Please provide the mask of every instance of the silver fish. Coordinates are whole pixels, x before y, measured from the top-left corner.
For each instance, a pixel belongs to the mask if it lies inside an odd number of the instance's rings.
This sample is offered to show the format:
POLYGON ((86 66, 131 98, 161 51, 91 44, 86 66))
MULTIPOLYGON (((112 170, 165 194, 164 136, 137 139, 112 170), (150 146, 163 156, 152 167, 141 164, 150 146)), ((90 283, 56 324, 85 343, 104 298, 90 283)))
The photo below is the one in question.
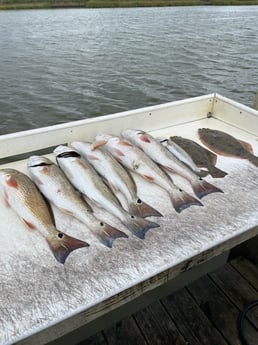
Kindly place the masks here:
POLYGON ((196 205, 203 206, 199 201, 176 186, 168 176, 141 150, 126 140, 106 134, 102 134, 97 136, 93 147, 96 148, 104 145, 111 154, 124 166, 131 171, 136 173, 148 181, 159 186, 168 193, 173 206, 178 213, 192 205, 196 205))
POLYGON ((0 187, 5 200, 6 205, 10 205, 24 223, 29 230, 33 231, 38 230, 46 240, 57 261, 63 264, 70 253, 76 249, 90 246, 87 242, 82 241, 72 237, 56 229, 54 224, 52 215, 46 202, 34 184, 28 176, 15 169, 0 169, 0 187))
POLYGON ((223 192, 222 190, 209 183, 196 175, 192 170, 187 167, 174 156, 161 144, 150 135, 145 132, 141 130, 131 129, 127 129, 122 131, 122 136, 141 149, 154 161, 162 166, 168 170, 179 175, 183 177, 190 182, 194 192, 199 199, 211 193, 218 192, 223 192))
POLYGON ((92 211, 86 203, 82 199, 63 173, 60 168, 49 159, 41 156, 31 156, 28 160, 27 165, 30 176, 39 189, 46 198, 58 208, 65 213, 71 215, 84 223, 91 232, 98 238, 101 243, 110 248, 111 248, 114 240, 120 237, 128 237, 126 234, 98 219, 92 214, 92 211))
POLYGON ((131 176, 127 171, 108 151, 103 148, 93 149, 92 143, 88 142, 77 141, 72 143, 71 142, 71 146, 77 150, 94 168, 105 180, 108 184, 110 188, 116 196, 121 202, 121 193, 125 198, 122 200, 126 200, 129 213, 142 217, 155 216, 162 216, 159 212, 149 205, 142 201, 137 194, 137 188, 135 183, 131 176))
POLYGON ((198 167, 188 153, 175 142, 171 139, 163 138, 155 138, 164 146, 178 159, 185 164, 200 177, 204 177, 208 175, 209 172, 203 170, 198 167))
POLYGON ((133 234, 142 239, 145 237, 145 234, 149 229, 159 227, 157 223, 132 215, 124 210, 114 195, 90 164, 85 160, 81 158, 80 154, 72 149, 62 145, 59 145, 54 151, 58 163, 61 168, 70 181, 81 193, 100 206, 117 217, 133 234))

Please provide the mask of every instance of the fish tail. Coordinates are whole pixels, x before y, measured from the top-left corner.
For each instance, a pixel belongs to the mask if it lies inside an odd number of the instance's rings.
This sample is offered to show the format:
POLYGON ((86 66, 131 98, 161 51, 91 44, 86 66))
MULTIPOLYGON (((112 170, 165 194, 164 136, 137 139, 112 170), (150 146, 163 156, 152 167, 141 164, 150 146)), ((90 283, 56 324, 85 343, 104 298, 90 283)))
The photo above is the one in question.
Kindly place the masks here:
POLYGON ((161 213, 151 206, 144 202, 139 198, 137 200, 133 201, 129 204, 129 213, 143 218, 151 216, 161 217, 163 216, 161 213))
POLYGON ((102 230, 98 235, 98 237, 101 243, 110 248, 112 248, 113 242, 115 239, 120 238, 128 238, 128 235, 121 231, 107 224, 106 223, 104 227, 102 230))
POLYGON ((192 185, 193 190, 197 197, 201 199, 203 197, 207 195, 212 193, 219 192, 223 193, 223 191, 217 187, 211 184, 204 180, 200 179, 201 180, 198 180, 193 184, 192 185))
POLYGON ((210 166, 209 168, 209 172, 212 177, 217 178, 221 178, 225 177, 228 173, 214 166, 210 166))
POLYGON ((248 154, 248 160, 257 167, 258 167, 258 157, 250 154, 249 156, 248 154))
POLYGON ((189 194, 184 191, 180 189, 179 190, 175 192, 175 191, 169 193, 172 204, 177 213, 179 213, 185 209, 191 206, 195 205, 199 206, 203 206, 203 204, 198 200, 189 194))
POLYGON ((125 222, 124 223, 131 232, 136 236, 141 239, 144 239, 146 234, 148 230, 159 227, 160 225, 156 223, 140 217, 132 215, 129 215, 129 216, 125 222))
POLYGON ((47 239, 48 244, 51 250, 57 261, 63 264, 64 264, 67 258, 71 252, 77 249, 90 246, 87 242, 77 239, 66 234, 60 231, 56 231, 56 234, 55 234, 48 238, 47 239))

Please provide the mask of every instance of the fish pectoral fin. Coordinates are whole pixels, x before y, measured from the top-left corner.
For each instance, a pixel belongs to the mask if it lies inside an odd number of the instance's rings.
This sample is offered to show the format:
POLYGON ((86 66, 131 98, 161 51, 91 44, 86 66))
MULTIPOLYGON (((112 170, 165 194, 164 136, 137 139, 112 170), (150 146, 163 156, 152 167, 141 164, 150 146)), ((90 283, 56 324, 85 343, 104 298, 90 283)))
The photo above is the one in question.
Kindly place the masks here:
POLYGON ((22 218, 22 220, 25 224, 27 228, 31 231, 35 231, 36 229, 36 227, 29 221, 24 218, 22 218))
POLYGON ((101 140, 97 140, 94 142, 93 142, 91 147, 92 151, 93 151, 98 148, 106 144, 107 142, 107 140, 103 140, 105 139, 101 140))

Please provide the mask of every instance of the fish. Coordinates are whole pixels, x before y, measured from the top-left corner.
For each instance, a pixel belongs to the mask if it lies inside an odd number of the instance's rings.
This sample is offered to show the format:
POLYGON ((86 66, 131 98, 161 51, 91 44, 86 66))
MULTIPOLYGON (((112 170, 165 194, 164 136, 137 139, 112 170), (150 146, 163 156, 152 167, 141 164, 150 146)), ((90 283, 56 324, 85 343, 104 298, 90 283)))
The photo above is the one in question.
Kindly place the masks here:
POLYGON ((144 239, 147 231, 153 228, 159 227, 159 224, 131 214, 124 210, 115 196, 90 164, 86 160, 82 158, 80 154, 73 149, 60 144, 54 151, 58 164, 75 188, 97 205, 105 209, 116 217, 136 236, 141 239, 144 239))
POLYGON ((133 145, 127 140, 107 134, 100 134, 96 136, 96 140, 93 144, 93 148, 97 148, 103 146, 126 168, 132 172, 136 173, 149 182, 157 185, 167 192, 170 198, 172 204, 176 212, 179 213, 192 205, 203 206, 201 202, 190 195, 181 189, 177 187, 164 171, 160 169, 158 165, 151 160, 144 152, 137 147, 133 145))
POLYGON ((126 129, 121 132, 123 137, 132 143, 137 146, 142 150, 154 161, 159 164, 163 167, 168 171, 175 173, 183 177, 189 181, 196 196, 200 199, 207 195, 215 192, 219 192, 223 193, 223 191, 215 186, 209 183, 198 176, 190 169, 186 166, 174 156, 161 144, 153 137, 145 132, 141 130, 133 129, 126 129))
POLYGON ((143 218, 151 216, 161 217, 161 213, 143 201, 137 194, 137 187, 132 177, 124 167, 104 148, 99 147, 98 149, 93 150, 91 142, 74 141, 70 145, 88 161, 107 183, 112 191, 120 201, 122 204, 121 195, 122 194, 127 205, 127 210, 132 214, 143 218))
POLYGON ((196 165, 201 168, 206 168, 211 176, 215 178, 221 178, 225 177, 228 173, 220 169, 215 166, 217 161, 217 155, 200 145, 196 142, 190 139, 185 138, 178 136, 171 136, 170 139, 177 144, 189 154, 189 155, 193 160, 196 165))
POLYGON ((200 177, 204 177, 208 175, 209 172, 201 169, 197 166, 189 154, 181 147, 175 142, 171 139, 163 138, 158 138, 158 141, 164 146, 178 159, 185 164, 200 177))
POLYGON ((232 157, 242 159, 246 159, 258 168, 258 157, 249 152, 244 145, 235 138, 229 134, 225 132, 208 128, 198 128, 198 134, 200 139, 203 144, 216 153, 220 155, 228 157, 232 157))
POLYGON ((92 210, 87 203, 83 200, 78 192, 73 187, 59 167, 49 159, 43 156, 38 156, 34 155, 28 159, 27 164, 28 171, 31 178, 45 197, 53 204, 64 213, 72 216, 84 223, 87 227, 99 241, 107 247, 112 248, 113 242, 115 239, 123 237, 125 238, 129 237, 125 233, 107 224, 93 215, 92 210))
POLYGON ((73 251, 80 248, 90 246, 87 242, 75 238, 68 235, 57 229, 54 224, 52 215, 49 207, 45 200, 35 185, 29 177, 23 173, 15 169, 5 168, 7 169, 0 169, 0 188, 7 206, 11 206, 12 208, 20 218, 29 230, 33 231, 37 230, 44 237, 47 242, 49 247, 57 261, 62 264, 64 264, 69 254, 73 251))

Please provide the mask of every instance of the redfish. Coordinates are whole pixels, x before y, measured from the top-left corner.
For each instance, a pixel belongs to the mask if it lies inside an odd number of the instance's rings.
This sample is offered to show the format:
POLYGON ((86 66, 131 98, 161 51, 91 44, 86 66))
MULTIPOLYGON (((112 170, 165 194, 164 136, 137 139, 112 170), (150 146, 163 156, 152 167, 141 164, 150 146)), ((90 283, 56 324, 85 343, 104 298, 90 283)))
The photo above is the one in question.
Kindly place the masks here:
POLYGON ((198 176, 190 169, 186 166, 173 155, 161 144, 150 135, 143 131, 134 129, 127 129, 122 131, 122 136, 138 147, 142 150, 154 161, 169 171, 177 174, 183 177, 190 182, 191 185, 194 192, 199 199, 211 193, 223 191, 209 183, 198 176))
POLYGON ((145 237, 145 233, 150 229, 159 227, 159 224, 131 214, 124 210, 112 192, 93 168, 86 160, 81 157, 79 153, 68 147, 60 145, 54 151, 59 165, 74 187, 97 205, 105 209, 116 217, 136 236, 142 239, 145 237))
POLYGON ((258 167, 258 157, 249 152, 246 147, 246 143, 244 144, 229 134, 222 131, 210 129, 211 128, 202 128, 198 130, 199 137, 203 144, 216 153, 220 155, 242 159, 246 159, 250 161, 254 165, 258 167))
POLYGON ((42 195, 40 193, 35 185, 28 176, 14 169, 5 169, 0 169, 0 185, 6 205, 10 205, 30 231, 38 230, 40 233, 46 240, 57 261, 63 264, 70 253, 74 250, 84 247, 89 247, 88 243, 72 237, 56 229, 54 224, 52 215, 48 206, 42 195))
POLYGON ((96 137, 96 142, 94 143, 94 147, 99 147, 103 145, 123 166, 142 177, 146 180, 157 185, 166 191, 168 194, 175 210, 179 213, 183 210, 193 205, 204 206, 199 201, 176 186, 163 170, 160 169, 158 165, 151 160, 143 151, 126 140, 106 134, 101 134, 96 137))
POLYGON ((109 225, 95 217, 91 209, 81 197, 68 180, 60 168, 49 159, 41 156, 31 156, 28 160, 27 165, 30 177, 34 182, 45 197, 58 208, 63 212, 72 216, 84 223, 87 227, 99 241, 107 247, 111 248, 114 240, 120 237, 128 237, 126 234, 109 225))
POLYGON ((100 147, 94 150, 92 146, 92 143, 88 142, 76 141, 77 142, 72 142, 71 146, 77 150, 94 168, 102 177, 106 181, 113 192, 120 201, 121 202, 126 201, 128 211, 132 214, 142 217, 155 216, 162 216, 159 212, 149 205, 142 200, 137 194, 137 187, 132 177, 124 167, 104 148, 100 147), (121 195, 123 196, 122 201, 121 199, 121 195))

